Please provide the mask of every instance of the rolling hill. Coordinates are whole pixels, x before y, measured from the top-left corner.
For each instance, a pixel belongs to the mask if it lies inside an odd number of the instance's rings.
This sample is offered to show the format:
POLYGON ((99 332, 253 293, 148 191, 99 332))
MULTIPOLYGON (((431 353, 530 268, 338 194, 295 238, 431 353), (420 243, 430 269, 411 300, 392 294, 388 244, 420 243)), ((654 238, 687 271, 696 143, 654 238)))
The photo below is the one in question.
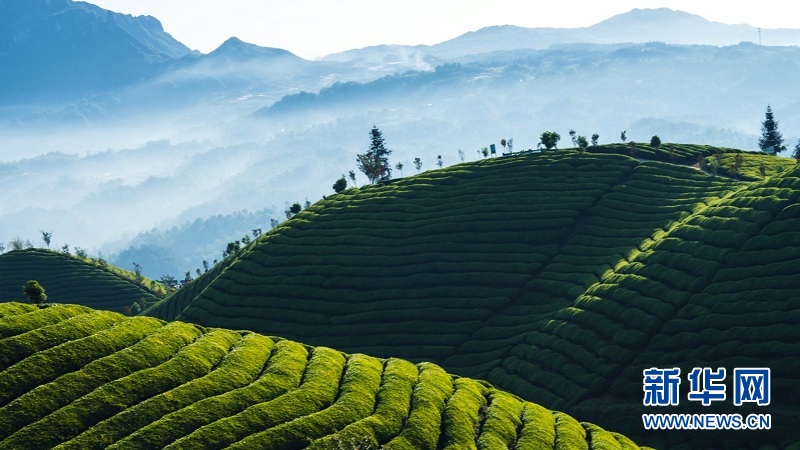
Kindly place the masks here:
MULTIPOLYGON (((215 326, 256 330, 356 352, 432 361, 459 375, 483 378, 522 397, 575 414, 657 446, 703 448, 755 448, 756 443, 785 447, 796 441, 793 430, 799 418, 797 313, 800 309, 800 221, 800 172, 791 160, 691 145, 666 145, 659 149, 639 144, 635 158, 621 154, 630 150, 622 146, 597 147, 586 153, 563 151, 483 160, 344 192, 321 201, 262 237, 216 270, 147 312, 153 316, 215 326), (695 367, 771 367, 774 392, 782 392, 769 407, 757 409, 775 416, 772 432, 641 435, 642 371, 653 366, 680 367, 685 374, 695 367), (641 158, 694 162, 698 157, 724 171, 737 154, 743 158, 741 181, 686 166, 641 158), (765 177, 752 168, 765 161, 765 177)), ((691 405, 682 405, 677 411, 697 412, 691 405)))
POLYGON ((96 260, 91 260, 44 249, 28 249, 8 252, 0 256, 0 301, 16 301, 23 300, 22 288, 29 279, 37 280, 45 289, 49 302, 70 302, 95 308, 121 312, 135 303, 153 304, 166 295, 164 286, 146 279, 141 283, 137 283, 132 273, 96 260))
POLYGON ((119 314, 75 305, 49 305, 43 308, 25 303, 0 303, 0 449, 188 448, 341 449, 452 449, 609 449, 632 450, 640 448, 626 437, 523 400, 480 381, 452 376, 432 363, 415 364, 396 358, 380 359, 360 354, 349 354, 249 332, 205 328, 181 322, 168 323, 148 317, 127 318, 119 314))

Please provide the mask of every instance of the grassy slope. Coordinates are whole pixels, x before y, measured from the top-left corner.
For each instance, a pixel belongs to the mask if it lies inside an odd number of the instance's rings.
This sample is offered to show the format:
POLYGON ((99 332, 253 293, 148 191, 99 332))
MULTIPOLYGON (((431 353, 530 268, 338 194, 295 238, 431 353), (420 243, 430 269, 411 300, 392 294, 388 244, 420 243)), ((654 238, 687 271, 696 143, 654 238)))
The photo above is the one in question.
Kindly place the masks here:
MULTIPOLYGON (((766 411, 774 414, 774 432, 649 435, 646 441, 675 446, 689 441, 694 449, 722 442, 748 447, 762 441, 784 446, 796 440, 793 429, 798 423, 800 348, 796 317, 800 301, 800 234, 795 204, 800 193, 797 169, 769 172, 789 160, 770 158, 766 180, 744 183, 707 175, 695 169, 656 162, 640 162, 621 155, 556 153, 481 161, 345 193, 320 202, 259 240, 216 276, 200 281, 192 296, 177 294, 172 306, 182 319, 218 326, 261 330, 354 351, 437 361, 456 373, 483 378, 544 405, 578 413, 611 428, 640 433, 642 368, 680 366, 685 374, 693 367, 767 366, 773 369, 773 386, 780 395, 766 411)), ((710 147, 675 146, 678 163, 714 155, 710 147)), ((640 146, 636 156, 672 160, 668 150, 640 146)), ((626 153, 627 147, 612 146, 592 152, 626 153)), ((761 155, 745 155, 745 167, 753 167, 761 155)), ((761 178, 749 170, 744 178, 761 178)))
MULTIPOLYGON (((25 300, 21 289, 27 281, 33 279, 38 281, 45 289, 49 302, 72 302, 96 308, 120 311, 125 307, 143 299, 148 303, 153 303, 159 300, 156 296, 158 292, 136 283, 133 274, 111 266, 101 266, 80 258, 42 249, 30 249, 26 250, 13 251, 0 255, 0 298, 4 301, 25 300)), ((154 284, 154 287, 164 289, 160 285, 154 284)))
POLYGON ((311 347, 254 333, 205 328, 180 322, 167 323, 150 317, 129 317, 76 305, 52 305, 42 309, 29 304, 0 303, 0 449, 199 448, 327 449, 350 448, 428 449, 639 449, 630 439, 515 397, 480 381, 452 376, 432 363, 413 364, 401 359, 380 359, 360 354, 347 354, 324 347, 311 347))

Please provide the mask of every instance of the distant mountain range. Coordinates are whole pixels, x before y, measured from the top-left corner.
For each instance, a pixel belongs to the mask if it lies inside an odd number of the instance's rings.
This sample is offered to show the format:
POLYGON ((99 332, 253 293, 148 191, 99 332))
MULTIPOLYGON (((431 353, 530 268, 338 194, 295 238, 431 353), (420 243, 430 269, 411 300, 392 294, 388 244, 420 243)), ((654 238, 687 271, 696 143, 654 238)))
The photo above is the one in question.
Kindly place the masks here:
POLYGON ((725 25, 668 9, 634 10, 585 28, 561 29, 490 26, 432 46, 379 46, 349 51, 310 61, 282 49, 262 47, 232 37, 208 54, 194 52, 170 36, 155 18, 117 14, 86 3, 63 0, 0 0, 0 190, 6 199, 0 206, 0 238, 5 240, 50 227, 61 242, 100 251, 129 269, 132 262, 166 261, 144 266, 149 275, 180 274, 220 255, 220 244, 280 217, 289 203, 320 199, 340 175, 355 169, 355 156, 366 146, 366 131, 376 124, 384 131, 396 161, 410 167, 417 156, 430 168, 442 154, 445 164, 455 163, 459 148, 474 159, 478 148, 513 136, 518 148, 535 148, 541 131, 599 133, 601 143, 614 142, 624 129, 631 140, 646 142, 656 133, 666 142, 692 142, 753 150, 766 104, 771 104, 790 148, 800 135, 800 102, 785 93, 797 91, 796 73, 800 70, 800 48, 772 44, 800 44, 799 30, 762 30, 764 46, 757 45, 758 29, 745 25, 725 25), (203 237, 209 248, 199 250, 194 222, 243 211, 263 211, 257 224, 227 216, 217 239, 203 237))
MULTIPOLYGON (((658 42, 686 45, 734 45, 743 42, 759 43, 759 29, 749 25, 731 25, 708 21, 700 16, 664 8, 654 9, 637 9, 610 18, 589 27, 573 28, 528 28, 508 25, 486 27, 435 45, 402 46, 398 45, 381 45, 352 50, 326 56, 323 60, 356 63, 365 67, 391 64, 408 68, 419 68, 420 61, 428 64, 457 59, 479 54, 520 49, 545 49, 553 45, 582 43, 587 44, 637 43, 658 42)), ((771 29, 762 31, 764 45, 800 45, 800 29, 771 29)))
MULTIPOLYGON (((545 49, 553 45, 573 43, 605 44, 612 43, 643 43, 653 41, 678 44, 734 45, 743 42, 759 42, 759 29, 748 25, 728 25, 709 21, 699 16, 668 9, 637 9, 615 16, 590 27, 561 29, 555 28, 527 28, 507 25, 486 27, 431 46, 409 46, 385 45, 352 50, 327 56, 318 61, 306 61, 285 50, 261 47, 231 38, 214 51, 204 56, 191 50, 168 34, 157 19, 149 16, 133 16, 111 12, 88 3, 65 0, 5 0, 0 2, 0 100, 7 106, 20 102, 62 99, 74 101, 86 96, 141 85, 149 87, 161 80, 206 84, 207 90, 214 90, 214 84, 195 76, 181 77, 196 72, 199 63, 207 70, 227 68, 227 77, 208 74, 221 85, 242 90, 241 83, 231 83, 233 78, 253 80, 264 76, 269 82, 271 71, 291 78, 308 75, 331 82, 339 80, 365 81, 402 70, 431 69, 436 65, 491 52, 525 49, 545 49), (252 63, 246 70, 231 69, 245 62, 252 63), (254 72, 252 62, 262 67, 254 72)), ((779 29, 763 31, 765 45, 800 45, 800 29, 779 29)), ((312 82, 299 87, 320 88, 312 82)))

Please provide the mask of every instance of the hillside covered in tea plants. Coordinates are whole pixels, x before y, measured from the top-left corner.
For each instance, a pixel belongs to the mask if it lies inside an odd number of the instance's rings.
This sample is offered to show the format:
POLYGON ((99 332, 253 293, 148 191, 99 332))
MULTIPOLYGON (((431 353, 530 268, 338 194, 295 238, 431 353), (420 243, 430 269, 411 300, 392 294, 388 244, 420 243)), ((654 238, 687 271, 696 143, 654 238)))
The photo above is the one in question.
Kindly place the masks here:
POLYGON ((129 312, 130 307, 143 308, 154 303, 166 295, 167 289, 162 285, 142 277, 138 281, 135 274, 106 263, 99 259, 90 259, 59 252, 42 249, 26 249, 11 251, 0 255, 0 301, 20 301, 26 299, 21 290, 28 280, 37 280, 45 288, 49 303, 76 303, 94 308, 129 312))
POLYGON ((244 331, 205 328, 182 322, 166 322, 148 317, 130 317, 76 305, 47 305, 43 307, 19 303, 4 303, 0 305, 0 449, 187 449, 191 448, 292 449, 461 449, 639 449, 630 439, 501 391, 484 382, 450 375, 437 365, 351 354, 244 331))
MULTIPOLYGON (((755 448, 756 442, 784 447, 797 440, 792 429, 799 422, 800 315, 800 172, 792 160, 701 146, 618 146, 592 148, 586 153, 563 151, 488 159, 357 189, 322 200, 257 240, 219 268, 146 312, 153 316, 215 326, 254 330, 354 352, 436 362, 455 374, 481 378, 525 398, 633 435, 642 433, 642 370, 653 366, 680 367, 685 374, 695 367, 771 367, 774 403, 757 411, 774 414, 772 432, 648 435, 643 442, 695 448, 755 448)), ((677 412, 694 411, 686 404, 677 412)))

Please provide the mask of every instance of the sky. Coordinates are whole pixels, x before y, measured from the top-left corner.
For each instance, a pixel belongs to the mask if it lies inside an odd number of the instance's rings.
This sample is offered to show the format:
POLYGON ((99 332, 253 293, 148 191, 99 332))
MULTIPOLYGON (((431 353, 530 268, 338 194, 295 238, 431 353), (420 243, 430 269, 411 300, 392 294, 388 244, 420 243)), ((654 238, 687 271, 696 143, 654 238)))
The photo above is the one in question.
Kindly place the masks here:
POLYGON ((697 14, 710 20, 730 24, 747 24, 764 28, 798 28, 800 23, 800 3, 783 0, 744 1, 736 0, 619 0, 605 2, 594 0, 564 0, 552 1, 530 0, 410 0, 395 1, 373 0, 213 0, 89 0, 89 2, 113 11, 137 15, 150 15, 159 19, 167 32, 191 48, 208 53, 232 36, 260 46, 283 48, 305 58, 312 59, 336 52, 378 44, 435 44, 486 26, 507 24, 528 27, 585 27, 635 8, 654 8, 665 7, 697 14))

